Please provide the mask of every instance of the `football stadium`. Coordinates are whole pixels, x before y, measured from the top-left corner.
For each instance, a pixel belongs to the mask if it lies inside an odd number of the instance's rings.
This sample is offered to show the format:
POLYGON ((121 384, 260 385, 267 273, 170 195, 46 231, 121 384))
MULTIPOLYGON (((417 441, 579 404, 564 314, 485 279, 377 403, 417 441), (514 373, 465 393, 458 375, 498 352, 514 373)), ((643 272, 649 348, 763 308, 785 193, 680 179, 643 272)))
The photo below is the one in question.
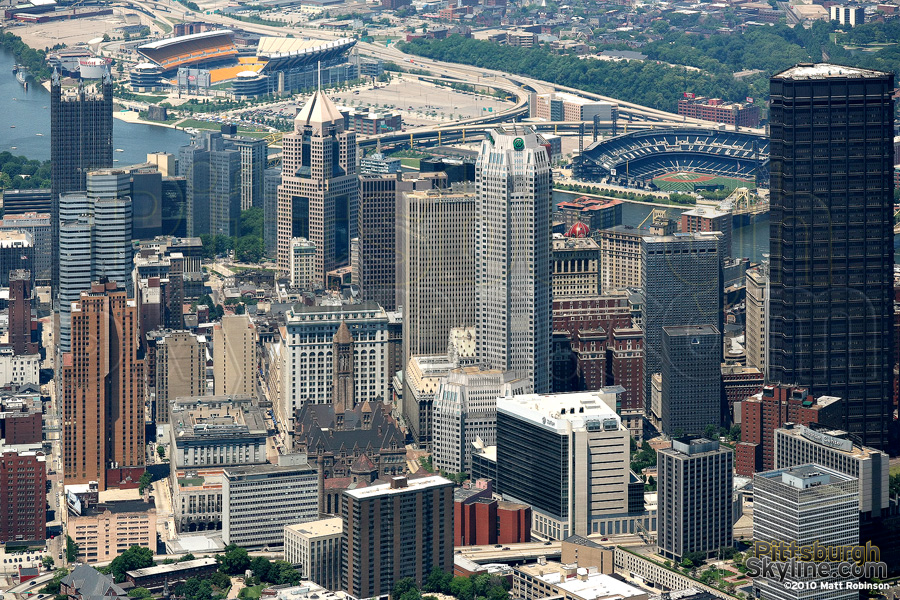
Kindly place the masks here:
POLYGON ((606 181, 631 187, 659 189, 669 191, 692 191, 699 188, 767 187, 769 176, 768 138, 752 133, 696 128, 669 128, 629 133, 593 143, 575 159, 573 170, 577 178, 593 181, 606 181))
POLYGON ((260 93, 277 92, 295 92, 316 87, 318 79, 318 69, 321 64, 322 83, 326 85, 358 78, 358 65, 349 60, 349 53, 356 43, 355 39, 318 40, 294 38, 261 37, 255 52, 239 51, 234 42, 234 31, 226 29, 161 39, 138 46, 137 50, 149 64, 159 67, 166 78, 172 78, 180 67, 209 69, 211 84, 243 78, 256 74, 255 83, 260 93))

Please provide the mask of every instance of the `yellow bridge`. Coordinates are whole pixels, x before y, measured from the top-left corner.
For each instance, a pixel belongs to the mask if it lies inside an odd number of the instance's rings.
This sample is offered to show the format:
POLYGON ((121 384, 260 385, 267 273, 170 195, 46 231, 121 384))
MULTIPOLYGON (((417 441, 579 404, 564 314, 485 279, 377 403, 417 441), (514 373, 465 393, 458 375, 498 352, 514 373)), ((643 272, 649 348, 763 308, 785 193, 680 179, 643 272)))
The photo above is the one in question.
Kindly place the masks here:
POLYGON ((763 214, 769 211, 769 199, 768 194, 759 193, 759 189, 755 194, 745 187, 739 187, 734 190, 734 192, 718 205, 719 210, 727 212, 731 212, 733 216, 746 215, 754 215, 763 214))

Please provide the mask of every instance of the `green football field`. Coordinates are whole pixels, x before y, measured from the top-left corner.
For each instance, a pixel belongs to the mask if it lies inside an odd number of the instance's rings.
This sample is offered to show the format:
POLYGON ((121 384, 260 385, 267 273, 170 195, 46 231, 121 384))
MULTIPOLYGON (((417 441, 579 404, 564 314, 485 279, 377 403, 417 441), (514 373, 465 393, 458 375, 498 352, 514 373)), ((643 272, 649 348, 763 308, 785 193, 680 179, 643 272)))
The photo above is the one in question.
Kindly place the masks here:
POLYGON ((713 176, 705 174, 686 172, 675 172, 666 174, 653 179, 653 183, 662 191, 690 192, 694 191, 696 185, 707 186, 715 186, 720 185, 727 189, 734 189, 738 187, 746 187, 755 188, 754 181, 735 178, 717 176, 713 176))

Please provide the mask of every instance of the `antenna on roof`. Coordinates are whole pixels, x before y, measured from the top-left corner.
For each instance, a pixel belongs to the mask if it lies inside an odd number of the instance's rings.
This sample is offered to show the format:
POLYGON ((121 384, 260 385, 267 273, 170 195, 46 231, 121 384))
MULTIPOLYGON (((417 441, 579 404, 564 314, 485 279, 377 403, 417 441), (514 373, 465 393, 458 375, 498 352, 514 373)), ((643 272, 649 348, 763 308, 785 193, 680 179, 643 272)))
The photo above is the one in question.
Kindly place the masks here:
POLYGON ((317 61, 317 70, 318 84, 317 88, 319 93, 321 93, 321 61, 317 61))

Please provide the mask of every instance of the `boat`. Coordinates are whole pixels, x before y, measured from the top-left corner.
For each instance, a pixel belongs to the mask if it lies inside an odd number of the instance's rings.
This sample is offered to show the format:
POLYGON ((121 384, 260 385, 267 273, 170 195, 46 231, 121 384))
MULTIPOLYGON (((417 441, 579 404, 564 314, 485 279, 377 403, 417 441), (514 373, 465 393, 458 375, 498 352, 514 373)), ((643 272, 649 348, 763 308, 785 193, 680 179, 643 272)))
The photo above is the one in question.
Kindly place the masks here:
POLYGON ((45 134, 41 133, 38 133, 35 135, 41 137, 45 134))
POLYGON ((14 65, 12 68, 12 72, 14 75, 17 74, 18 70, 18 64, 14 64, 14 65))
POLYGON ((120 153, 123 152, 124 152, 124 150, 120 148, 116 148, 118 149, 115 149, 115 151, 120 153))
POLYGON ((11 125, 10 128, 16 128, 16 127, 15 125, 11 125))
POLYGON ((23 70, 19 70, 16 74, 16 78, 22 85, 26 84, 26 80, 27 72, 23 70))

